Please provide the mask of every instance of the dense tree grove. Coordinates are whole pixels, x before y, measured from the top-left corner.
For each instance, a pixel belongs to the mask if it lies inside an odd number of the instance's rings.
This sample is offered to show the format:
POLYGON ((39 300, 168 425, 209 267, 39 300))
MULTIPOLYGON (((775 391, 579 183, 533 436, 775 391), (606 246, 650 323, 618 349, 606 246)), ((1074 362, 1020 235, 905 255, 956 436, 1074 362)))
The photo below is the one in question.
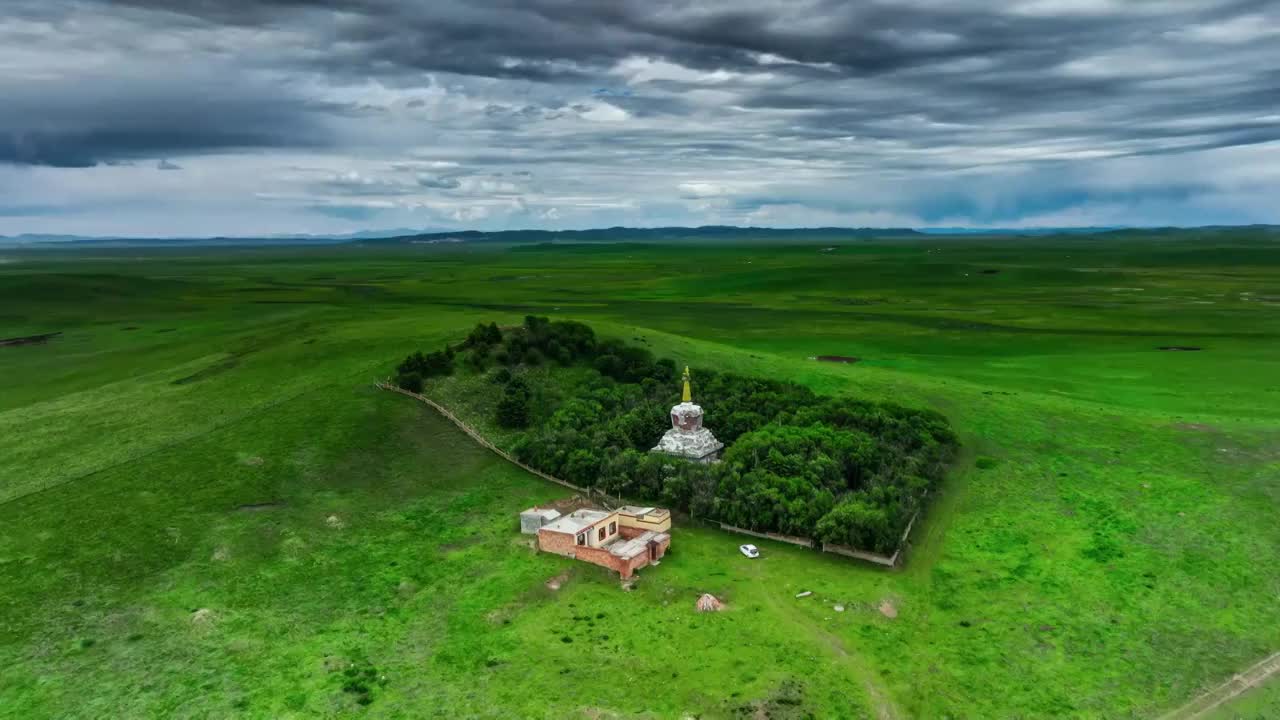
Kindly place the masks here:
POLYGON ((445 350, 424 354, 419 351, 411 354, 397 366, 397 385, 405 389, 415 392, 421 392, 423 380, 439 376, 452 374, 454 370, 454 353, 452 349, 446 348, 445 350))
MULTIPOLYGON (((522 462, 580 485, 598 488, 612 494, 664 503, 700 517, 754 529, 797 535, 884 553, 893 552, 907 523, 942 477, 958 443, 945 418, 936 412, 846 398, 818 396, 800 384, 695 369, 696 399, 704 408, 705 422, 727 446, 720 463, 705 466, 647 452, 669 426, 668 410, 679 399, 676 363, 615 339, 597 339, 590 326, 529 316, 518 329, 479 324, 461 347, 464 367, 487 373, 500 397, 495 420, 503 428, 520 429, 512 450, 522 462), (556 385, 557 373, 529 375, 523 369, 549 362, 579 368, 570 387, 556 385)), ((406 369, 431 377, 416 365, 406 369)))

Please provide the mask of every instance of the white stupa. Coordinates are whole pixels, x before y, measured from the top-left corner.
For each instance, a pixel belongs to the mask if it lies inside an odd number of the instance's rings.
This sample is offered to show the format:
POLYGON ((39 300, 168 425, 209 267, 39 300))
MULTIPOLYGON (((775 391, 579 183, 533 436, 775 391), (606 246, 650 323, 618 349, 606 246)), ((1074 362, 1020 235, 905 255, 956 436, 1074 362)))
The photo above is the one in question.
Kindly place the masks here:
POLYGON ((703 409, 692 402, 689 370, 686 366, 683 377, 682 402, 671 409, 672 428, 667 431, 652 451, 703 463, 716 462, 724 445, 716 439, 710 430, 702 426, 703 418, 703 409))

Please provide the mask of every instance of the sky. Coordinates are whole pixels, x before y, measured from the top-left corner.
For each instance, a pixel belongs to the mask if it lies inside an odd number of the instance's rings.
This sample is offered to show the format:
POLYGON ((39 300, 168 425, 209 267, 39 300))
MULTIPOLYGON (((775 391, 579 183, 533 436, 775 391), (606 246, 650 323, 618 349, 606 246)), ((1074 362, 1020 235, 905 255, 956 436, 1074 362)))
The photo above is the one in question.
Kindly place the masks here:
POLYGON ((4 0, 0 5, 0 236, 28 233, 153 236, 322 234, 384 228, 495 230, 722 224, 763 226, 1014 227, 1280 223, 1280 0, 894 0, 139 0, 4 0))

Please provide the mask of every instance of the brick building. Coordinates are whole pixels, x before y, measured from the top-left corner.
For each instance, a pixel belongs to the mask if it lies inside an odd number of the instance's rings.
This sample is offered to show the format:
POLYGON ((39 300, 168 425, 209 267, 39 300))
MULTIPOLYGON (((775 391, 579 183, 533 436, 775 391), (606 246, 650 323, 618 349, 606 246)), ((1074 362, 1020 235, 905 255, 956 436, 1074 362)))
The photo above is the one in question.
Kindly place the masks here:
POLYGON ((635 570, 660 560, 670 545, 670 512, 664 509, 627 506, 614 511, 582 509, 572 512, 537 528, 538 549, 602 566, 619 573, 624 580, 630 578, 635 570))

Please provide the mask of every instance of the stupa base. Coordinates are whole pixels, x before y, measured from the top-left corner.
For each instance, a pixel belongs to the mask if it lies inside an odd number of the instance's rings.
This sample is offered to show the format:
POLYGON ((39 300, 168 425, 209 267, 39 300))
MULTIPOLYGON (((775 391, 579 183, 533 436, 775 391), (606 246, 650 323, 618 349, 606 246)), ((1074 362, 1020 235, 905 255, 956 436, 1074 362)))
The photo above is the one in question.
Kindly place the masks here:
POLYGON ((724 445, 716 439, 711 431, 705 428, 699 428, 692 432, 679 431, 673 428, 665 433, 658 444, 650 452, 660 453, 699 463, 708 463, 717 462, 724 445))

